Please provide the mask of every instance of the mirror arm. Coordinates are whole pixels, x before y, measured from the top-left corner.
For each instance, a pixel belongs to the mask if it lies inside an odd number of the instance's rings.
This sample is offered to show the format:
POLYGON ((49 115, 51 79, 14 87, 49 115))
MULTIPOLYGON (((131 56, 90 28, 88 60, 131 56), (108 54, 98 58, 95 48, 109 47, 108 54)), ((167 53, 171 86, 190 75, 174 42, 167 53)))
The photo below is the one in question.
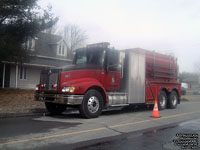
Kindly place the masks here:
POLYGON ((109 64, 106 68, 106 71, 108 74, 109 70, 109 64))

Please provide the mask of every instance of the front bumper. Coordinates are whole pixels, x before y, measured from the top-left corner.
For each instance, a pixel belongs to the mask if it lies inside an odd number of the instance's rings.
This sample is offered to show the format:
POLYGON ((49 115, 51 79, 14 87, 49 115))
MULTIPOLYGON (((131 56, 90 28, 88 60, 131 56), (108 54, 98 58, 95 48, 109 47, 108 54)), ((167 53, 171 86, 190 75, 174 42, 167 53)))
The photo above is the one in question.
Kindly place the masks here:
POLYGON ((35 93, 35 99, 36 101, 49 102, 62 104, 73 105, 77 105, 82 104, 83 99, 83 95, 74 95, 58 94, 47 94, 39 93, 35 93))

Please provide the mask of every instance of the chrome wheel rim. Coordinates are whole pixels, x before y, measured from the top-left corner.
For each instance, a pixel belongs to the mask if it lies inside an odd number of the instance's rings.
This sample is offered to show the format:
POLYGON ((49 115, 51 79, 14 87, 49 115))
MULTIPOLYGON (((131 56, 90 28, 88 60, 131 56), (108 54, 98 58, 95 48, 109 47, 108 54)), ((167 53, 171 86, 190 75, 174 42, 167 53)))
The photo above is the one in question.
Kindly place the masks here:
POLYGON ((89 112, 92 113, 96 113, 99 109, 99 99, 95 96, 91 96, 93 97, 90 97, 88 101, 88 106, 87 104, 89 112))
POLYGON ((166 103, 166 97, 162 95, 161 94, 159 102, 161 107, 164 107, 166 103))
POLYGON ((175 106, 177 102, 177 97, 174 95, 172 98, 172 102, 173 106, 175 106))

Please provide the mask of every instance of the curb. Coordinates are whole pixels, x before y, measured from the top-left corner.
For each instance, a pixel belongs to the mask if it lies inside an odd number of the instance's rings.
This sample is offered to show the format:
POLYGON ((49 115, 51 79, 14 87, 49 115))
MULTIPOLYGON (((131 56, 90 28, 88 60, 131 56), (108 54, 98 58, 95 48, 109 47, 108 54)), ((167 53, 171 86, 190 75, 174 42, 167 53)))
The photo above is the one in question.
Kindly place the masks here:
POLYGON ((31 117, 38 116, 42 116, 47 113, 46 111, 44 112, 40 112, 34 113, 30 112, 24 113, 0 113, 0 119, 10 118, 21 117, 31 117))
MULTIPOLYGON (((19 117, 30 117, 45 116, 51 116, 51 115, 46 109, 42 109, 39 111, 33 112, 19 113, 0 113, 0 119, 12 118, 19 117)), ((66 110, 65 112, 66 113, 64 114, 73 113, 74 109, 77 113, 77 110, 72 108, 70 108, 66 110)))

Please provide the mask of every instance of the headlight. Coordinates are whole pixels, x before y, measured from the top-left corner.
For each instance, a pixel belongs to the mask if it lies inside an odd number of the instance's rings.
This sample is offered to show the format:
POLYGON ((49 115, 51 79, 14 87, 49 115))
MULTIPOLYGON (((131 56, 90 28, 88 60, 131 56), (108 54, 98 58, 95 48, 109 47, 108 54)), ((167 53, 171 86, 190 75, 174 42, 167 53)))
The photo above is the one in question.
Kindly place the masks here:
POLYGON ((35 89, 37 91, 40 89, 36 86, 35 89))
POLYGON ((70 91, 70 87, 64 87, 62 90, 62 92, 69 92, 70 91))
POLYGON ((40 84, 37 84, 35 88, 35 91, 39 91, 40 84))
POLYGON ((71 92, 71 93, 75 91, 75 87, 64 87, 62 90, 62 92, 71 92))

